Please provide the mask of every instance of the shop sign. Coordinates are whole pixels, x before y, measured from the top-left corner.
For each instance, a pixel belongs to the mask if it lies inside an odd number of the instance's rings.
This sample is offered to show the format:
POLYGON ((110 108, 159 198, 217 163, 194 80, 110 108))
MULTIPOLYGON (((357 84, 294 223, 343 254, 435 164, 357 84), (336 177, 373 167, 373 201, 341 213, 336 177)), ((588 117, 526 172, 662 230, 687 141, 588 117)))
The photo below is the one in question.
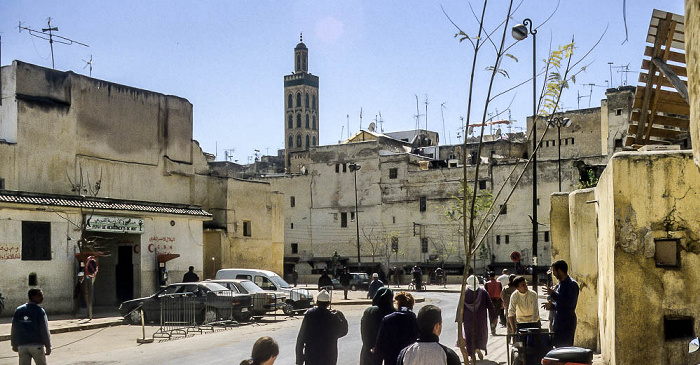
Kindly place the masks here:
POLYGON ((140 234, 144 233, 144 218, 120 217, 113 217, 92 215, 87 218, 86 225, 86 230, 96 232, 128 233, 140 234))

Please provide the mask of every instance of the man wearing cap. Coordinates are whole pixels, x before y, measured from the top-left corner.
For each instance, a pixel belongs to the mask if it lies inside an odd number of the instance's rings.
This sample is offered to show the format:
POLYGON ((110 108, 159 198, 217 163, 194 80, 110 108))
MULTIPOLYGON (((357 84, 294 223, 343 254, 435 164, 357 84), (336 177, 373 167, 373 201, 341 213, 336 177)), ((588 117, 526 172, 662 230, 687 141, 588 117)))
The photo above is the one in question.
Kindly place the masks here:
POLYGON ((380 280, 379 280, 377 272, 372 274, 372 279, 373 279, 369 286, 367 298, 372 299, 373 299, 378 289, 384 286, 384 283, 380 280))
POLYGON ((310 365, 333 365, 337 363, 337 339, 344 336, 348 333, 348 323, 341 311, 333 310, 329 310, 330 302, 330 294, 325 290, 321 290, 317 297, 317 306, 308 310, 305 315, 297 338, 296 351, 296 364, 299 365, 305 364, 310 365))
POLYGON ((85 281, 85 277, 84 272, 80 271, 78 274, 78 280, 74 288, 73 298, 74 300, 73 311, 72 313, 75 317, 80 309, 85 307, 87 303, 87 292, 86 288, 87 282, 85 281))

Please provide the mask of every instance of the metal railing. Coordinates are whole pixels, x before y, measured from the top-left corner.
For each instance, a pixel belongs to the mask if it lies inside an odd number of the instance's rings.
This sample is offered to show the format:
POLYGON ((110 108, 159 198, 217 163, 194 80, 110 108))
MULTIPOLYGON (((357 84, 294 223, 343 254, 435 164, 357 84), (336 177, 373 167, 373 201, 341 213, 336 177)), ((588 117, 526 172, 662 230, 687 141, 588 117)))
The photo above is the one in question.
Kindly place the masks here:
POLYGON ((153 334, 153 338, 171 338, 175 336, 186 336, 193 331, 197 331, 197 320, 196 316, 198 304, 201 308, 201 300, 191 293, 167 294, 159 298, 159 322, 160 326, 158 330, 153 334))

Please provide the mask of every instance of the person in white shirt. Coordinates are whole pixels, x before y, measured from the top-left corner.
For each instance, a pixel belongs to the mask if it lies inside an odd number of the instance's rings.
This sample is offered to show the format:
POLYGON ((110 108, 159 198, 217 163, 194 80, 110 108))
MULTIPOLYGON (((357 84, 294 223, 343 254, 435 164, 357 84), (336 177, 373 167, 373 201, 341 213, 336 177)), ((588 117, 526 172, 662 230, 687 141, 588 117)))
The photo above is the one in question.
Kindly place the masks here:
POLYGON ((512 327, 510 328, 516 328, 516 331, 522 328, 537 328, 541 327, 538 304, 538 300, 537 293, 527 288, 527 283, 524 277, 518 276, 512 281, 517 290, 511 295, 508 311, 508 320, 512 327))
POLYGON ((502 275, 499 276, 496 280, 500 282, 502 286, 502 288, 506 288, 508 286, 509 282, 509 270, 507 269, 503 269, 502 271, 502 275))

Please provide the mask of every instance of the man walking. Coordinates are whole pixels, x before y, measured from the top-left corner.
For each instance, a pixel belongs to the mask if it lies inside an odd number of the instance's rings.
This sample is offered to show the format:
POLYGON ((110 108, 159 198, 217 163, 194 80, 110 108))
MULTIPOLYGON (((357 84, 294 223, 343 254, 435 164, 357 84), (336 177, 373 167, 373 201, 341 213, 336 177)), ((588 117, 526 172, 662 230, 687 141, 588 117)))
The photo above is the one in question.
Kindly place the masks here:
POLYGON ((373 299, 378 289, 384 286, 384 283, 380 280, 379 280, 377 272, 372 274, 372 279, 373 279, 369 286, 368 291, 367 298, 372 299, 373 299))
MULTIPOLYGON (((501 298, 502 286, 500 282, 495 279, 495 274, 492 270, 489 274, 490 280, 485 283, 485 288, 494 307, 499 316, 504 319, 503 307, 501 298)), ((490 322, 491 335, 496 335, 497 320, 495 320, 490 322)))
POLYGON ((182 282, 197 282, 199 281, 199 277, 198 276, 194 271, 194 266, 189 266, 189 270, 188 272, 184 274, 182 282))
POLYGON ((542 305, 543 308, 554 311, 554 316, 552 322, 552 329, 554 333, 552 340, 552 344, 557 347, 573 346, 574 338, 577 322, 577 318, 575 312, 579 291, 578 283, 571 278, 568 274, 568 264, 563 260, 558 260, 552 264, 551 268, 552 274, 560 281, 554 288, 548 287, 543 289, 552 299, 542 305))
POLYGON ((15 310, 12 322, 11 333, 11 347, 14 352, 19 352, 19 365, 31 365, 32 358, 37 365, 46 365, 46 356, 51 355, 51 347, 47 316, 43 308, 39 306, 43 301, 43 292, 37 288, 33 288, 28 291, 28 297, 29 301, 25 304, 20 306, 15 310))
POLYGON ((326 290, 321 290, 317 297, 317 306, 308 310, 304 316, 297 339, 296 348, 296 365, 335 365, 337 361, 338 350, 337 349, 337 339, 344 336, 348 333, 348 323, 342 312, 328 309, 330 305, 330 296, 326 290))
POLYGON ((417 323, 419 331, 419 337, 417 342, 403 349, 400 354, 397 361, 397 365, 413 365, 434 364, 457 365, 461 364, 459 357, 453 350, 439 343, 439 338, 442 328, 442 322, 441 311, 439 307, 430 304, 424 306, 419 312, 417 316, 417 323))
POLYGON ((403 291, 396 294, 395 299, 397 311, 387 315, 382 319, 377 336, 375 346, 373 352, 384 361, 384 365, 395 365, 399 354, 403 348, 415 342, 419 335, 416 316, 412 310, 415 303, 413 296, 409 293, 403 291))
POLYGON ((348 298, 348 290, 349 292, 352 276, 348 273, 347 268, 344 268, 339 278, 339 281, 343 289, 344 293, 344 299, 347 300, 348 298))

